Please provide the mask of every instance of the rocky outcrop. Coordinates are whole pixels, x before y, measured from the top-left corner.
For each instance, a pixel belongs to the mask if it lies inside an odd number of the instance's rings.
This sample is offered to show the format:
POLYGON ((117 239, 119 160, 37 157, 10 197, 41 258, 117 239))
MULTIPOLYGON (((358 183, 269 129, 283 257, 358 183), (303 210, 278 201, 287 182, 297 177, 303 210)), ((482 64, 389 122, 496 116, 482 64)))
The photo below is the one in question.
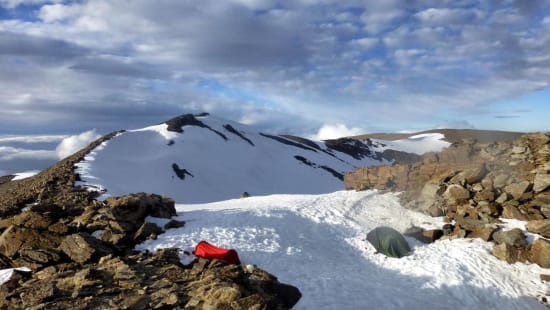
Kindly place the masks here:
POLYGON ((0 184, 0 268, 29 267, 33 272, 16 271, 7 283, 0 285, 0 309, 191 309, 288 309, 298 302, 301 296, 297 288, 281 283, 272 275, 254 266, 229 265, 223 262, 198 259, 185 266, 180 263, 181 249, 167 249, 152 253, 141 253, 134 250, 136 244, 148 239, 154 239, 166 229, 184 226, 185 222, 172 219, 162 228, 144 220, 149 216, 169 219, 176 214, 174 199, 153 194, 140 193, 108 198, 104 201, 95 200, 98 193, 73 187, 78 178, 73 171, 74 164, 80 160, 93 148, 116 134, 116 132, 95 142, 87 148, 33 177, 18 181, 10 181, 0 184))
MULTIPOLYGON (((345 175, 346 188, 359 190, 372 189, 402 191, 401 200, 404 206, 435 216, 445 215, 447 220, 455 222, 454 231, 446 238, 465 237, 480 238, 490 241, 497 238, 504 238, 498 232, 499 228, 498 223, 500 218, 510 218, 529 221, 528 230, 544 237, 550 237, 550 134, 536 133, 524 135, 512 142, 496 142, 482 145, 471 139, 453 144, 439 153, 429 153, 424 155, 421 162, 411 164, 360 168, 353 172, 345 175)), ((541 246, 533 247, 498 240, 493 254, 508 261, 529 260, 535 262, 534 257, 545 257, 532 252, 540 253, 541 246)))

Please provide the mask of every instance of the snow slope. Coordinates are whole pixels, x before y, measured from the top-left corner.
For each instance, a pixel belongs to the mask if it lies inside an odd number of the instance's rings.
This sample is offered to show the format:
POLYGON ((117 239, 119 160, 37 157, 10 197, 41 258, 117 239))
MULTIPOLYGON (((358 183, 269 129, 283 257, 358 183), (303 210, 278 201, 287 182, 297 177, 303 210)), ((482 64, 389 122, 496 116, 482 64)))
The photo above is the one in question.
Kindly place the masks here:
POLYGON ((163 124, 125 132, 106 142, 89 154, 82 163, 77 164, 77 171, 81 177, 83 185, 100 190, 107 190, 106 195, 118 195, 141 191, 167 195, 183 203, 211 202, 239 197, 244 191, 254 195, 262 195, 280 193, 290 194, 294 193, 315 194, 331 192, 344 189, 344 185, 341 179, 344 173, 353 170, 359 165, 375 165, 389 162, 372 152, 363 144, 363 154, 352 156, 329 148, 321 142, 291 140, 281 136, 271 136, 255 132, 251 127, 210 116, 195 118, 209 128, 191 125, 182 127, 183 133, 168 131, 168 124, 163 124))
MULTIPOLYGON (((153 250, 166 247, 179 247, 190 250, 202 239, 220 246, 235 248, 244 264, 254 264, 275 274, 280 281, 297 286, 304 295, 295 309, 546 309, 535 299, 547 289, 538 277, 542 269, 536 265, 516 264, 511 265, 498 260, 489 253, 492 244, 476 239, 445 240, 426 245, 407 238, 413 249, 412 255, 400 259, 390 258, 375 253, 374 249, 365 239, 367 232, 382 224, 402 231, 411 225, 428 227, 441 225, 440 219, 429 217, 400 207, 396 194, 380 194, 374 191, 360 192, 341 192, 322 195, 277 195, 239 199, 207 204, 177 205, 178 219, 186 221, 186 227, 168 230, 154 241, 149 240, 136 247, 140 250, 153 250)), ((162 219, 149 219, 158 222, 162 219)))
POLYGON ((446 137, 439 133, 428 133, 426 134, 420 134, 409 137, 406 139, 396 140, 392 141, 376 139, 371 139, 376 147, 375 151, 382 151, 387 149, 391 149, 421 155, 427 152, 437 152, 450 145, 452 143, 442 140, 446 137))

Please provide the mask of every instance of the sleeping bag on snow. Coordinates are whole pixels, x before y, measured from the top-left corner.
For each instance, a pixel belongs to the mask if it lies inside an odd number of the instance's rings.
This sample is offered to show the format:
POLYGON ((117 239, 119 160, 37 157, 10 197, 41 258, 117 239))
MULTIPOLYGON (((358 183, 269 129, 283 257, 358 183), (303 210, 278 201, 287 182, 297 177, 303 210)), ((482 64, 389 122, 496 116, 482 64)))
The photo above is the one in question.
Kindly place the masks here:
POLYGON ((367 234, 367 240, 375 247, 378 252, 390 257, 400 258, 407 255, 410 251, 410 248, 407 242, 401 233, 392 228, 383 226, 381 227, 377 227, 367 234))
POLYGON ((236 251, 232 249, 226 249, 215 246, 205 241, 201 241, 196 246, 194 254, 198 257, 209 259, 215 259, 222 260, 228 263, 233 264, 240 264, 240 260, 236 251))

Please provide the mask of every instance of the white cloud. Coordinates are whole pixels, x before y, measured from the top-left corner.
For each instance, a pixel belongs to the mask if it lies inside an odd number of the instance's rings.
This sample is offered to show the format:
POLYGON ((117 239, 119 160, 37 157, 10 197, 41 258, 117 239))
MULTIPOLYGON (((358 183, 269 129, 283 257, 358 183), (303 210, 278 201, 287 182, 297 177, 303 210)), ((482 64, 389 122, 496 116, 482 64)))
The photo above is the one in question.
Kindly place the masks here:
POLYGON ((96 133, 94 128, 94 130, 90 130, 82 133, 78 135, 71 136, 64 139, 61 142, 57 147, 56 152, 59 159, 62 159, 73 154, 81 149, 85 147, 90 143, 100 137, 100 135, 96 133))
POLYGON ((66 137, 65 135, 41 135, 19 136, 15 136, 9 135, 11 136, 0 136, 0 143, 29 143, 27 144, 36 143, 41 143, 58 142, 62 140, 62 139, 66 137))
POLYGON ((0 6, 2 6, 8 8, 14 8, 20 5, 33 5, 47 3, 57 3, 63 1, 61 0, 0 0, 0 6))
POLYGON ((0 161, 9 161, 19 159, 32 159, 41 160, 52 159, 56 157, 56 153, 54 151, 42 150, 33 150, 22 148, 13 147, 7 146, 0 146, 0 161))
POLYGON ((366 50, 371 49, 377 46, 379 41, 379 38, 365 37, 363 38, 351 40, 351 44, 361 48, 362 49, 366 50))
POLYGON ((317 140, 322 140, 335 139, 343 137, 354 136, 366 133, 366 131, 360 128, 356 127, 349 128, 344 124, 324 124, 313 138, 317 140))
POLYGON ((41 7, 38 15, 44 22, 49 23, 53 22, 60 21, 74 17, 80 12, 80 6, 74 5, 69 6, 60 4, 55 4, 51 5, 45 5, 41 7))

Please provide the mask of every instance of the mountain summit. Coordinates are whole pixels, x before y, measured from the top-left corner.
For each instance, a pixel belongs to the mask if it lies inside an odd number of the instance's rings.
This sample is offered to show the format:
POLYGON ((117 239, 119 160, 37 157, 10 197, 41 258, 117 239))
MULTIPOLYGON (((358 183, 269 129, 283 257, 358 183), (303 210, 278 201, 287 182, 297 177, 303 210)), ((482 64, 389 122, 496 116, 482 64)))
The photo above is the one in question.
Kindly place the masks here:
POLYGON ((354 170, 357 166, 387 164, 393 162, 392 157, 376 150, 376 146, 367 140, 363 142, 353 139, 342 139, 319 142, 293 136, 274 135, 257 132, 251 127, 202 113, 181 115, 158 125, 122 132, 93 150, 84 160, 76 165, 83 186, 104 192, 107 196, 139 191, 159 193, 173 197, 177 202, 194 203, 208 202, 236 198, 245 192, 255 195, 283 193, 288 194, 316 194, 345 189, 342 181, 344 173, 354 170))

